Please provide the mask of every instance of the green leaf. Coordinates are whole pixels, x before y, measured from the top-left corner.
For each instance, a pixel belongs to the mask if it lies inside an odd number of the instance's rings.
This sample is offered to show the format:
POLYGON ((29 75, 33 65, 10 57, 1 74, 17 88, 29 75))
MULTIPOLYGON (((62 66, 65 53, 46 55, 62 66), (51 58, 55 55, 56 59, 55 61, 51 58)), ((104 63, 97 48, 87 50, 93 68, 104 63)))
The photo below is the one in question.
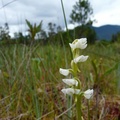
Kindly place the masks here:
POLYGON ((119 67, 118 66, 119 63, 116 63, 115 65, 106 71, 105 72, 102 76, 103 77, 108 75, 119 67))
POLYGON ((44 59, 40 58, 32 58, 32 61, 39 62, 40 62, 44 59))
POLYGON ((97 67, 95 63, 96 62, 92 60, 91 62, 96 75, 98 74, 97 67))
POLYGON ((27 19, 26 20, 27 26, 28 26, 31 31, 33 28, 33 27, 27 19))
POLYGON ((95 73, 95 83, 98 79, 98 74, 97 67, 95 63, 96 62, 92 60, 91 62, 95 73))

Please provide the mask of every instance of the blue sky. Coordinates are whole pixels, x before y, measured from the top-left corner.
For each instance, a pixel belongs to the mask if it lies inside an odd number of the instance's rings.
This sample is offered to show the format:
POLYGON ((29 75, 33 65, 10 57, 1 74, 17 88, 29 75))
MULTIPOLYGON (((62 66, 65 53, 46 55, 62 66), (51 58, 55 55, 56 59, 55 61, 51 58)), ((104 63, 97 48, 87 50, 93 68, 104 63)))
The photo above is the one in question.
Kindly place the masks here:
MULTIPOLYGON (((48 22, 52 22, 62 26, 63 28, 64 26, 64 22, 62 10, 61 5, 61 0, 17 0, 10 4, 2 8, 1 7, 12 1, 13 0, 1 0, 0 2, 0 15, 2 19, 0 19, 0 26, 4 25, 5 21, 6 22, 9 24, 11 33, 18 32, 18 31, 23 32, 27 30, 27 27, 25 23, 25 19, 28 19, 30 22, 35 23, 39 23, 42 19, 43 21, 44 30, 45 29, 47 29, 47 26, 48 22)), ((109 24, 120 25, 120 9, 119 4, 120 6, 120 0, 89 0, 94 12, 93 17, 97 22, 96 22, 92 25, 96 26, 100 26, 102 25, 109 24)), ((73 6, 77 0, 63 0, 64 5, 65 9, 66 16, 69 28, 71 26, 69 22, 70 19, 69 16, 71 12, 73 6)))

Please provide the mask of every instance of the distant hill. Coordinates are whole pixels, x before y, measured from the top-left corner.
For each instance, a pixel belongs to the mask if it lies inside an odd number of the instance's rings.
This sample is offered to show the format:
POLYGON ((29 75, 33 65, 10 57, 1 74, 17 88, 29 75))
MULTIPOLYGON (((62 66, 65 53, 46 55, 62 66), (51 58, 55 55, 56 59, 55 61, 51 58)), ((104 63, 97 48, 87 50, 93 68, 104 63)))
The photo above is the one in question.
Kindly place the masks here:
POLYGON ((97 35, 97 39, 99 40, 103 40, 103 39, 107 40, 111 40, 113 34, 115 34, 119 32, 120 32, 120 26, 118 25, 103 25, 105 26, 95 27, 93 26, 92 28, 94 29, 97 35))

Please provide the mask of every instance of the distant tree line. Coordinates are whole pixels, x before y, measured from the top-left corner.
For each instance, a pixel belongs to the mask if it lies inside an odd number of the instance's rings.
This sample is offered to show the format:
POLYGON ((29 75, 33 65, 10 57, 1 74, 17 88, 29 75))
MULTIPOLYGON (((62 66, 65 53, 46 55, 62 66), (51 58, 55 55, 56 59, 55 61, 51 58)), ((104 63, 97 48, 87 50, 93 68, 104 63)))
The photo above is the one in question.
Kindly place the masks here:
POLYGON ((120 32, 119 32, 116 34, 112 35, 112 37, 111 41, 114 42, 119 42, 120 44, 120 32))

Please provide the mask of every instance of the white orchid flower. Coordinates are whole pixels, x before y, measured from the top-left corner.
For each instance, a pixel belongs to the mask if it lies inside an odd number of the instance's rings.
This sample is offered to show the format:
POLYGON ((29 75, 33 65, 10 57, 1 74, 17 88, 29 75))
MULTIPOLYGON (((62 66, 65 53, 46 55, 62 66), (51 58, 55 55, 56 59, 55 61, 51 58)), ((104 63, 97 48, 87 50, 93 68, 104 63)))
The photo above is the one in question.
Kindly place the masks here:
POLYGON ((65 89, 60 90, 66 95, 67 93, 68 95, 79 94, 80 93, 80 89, 67 88, 65 89))
POLYGON ((70 71, 69 73, 69 69, 64 69, 60 68, 59 70, 60 74, 64 75, 65 76, 69 75, 70 71))
POLYGON ((72 85, 78 86, 78 81, 74 79, 62 79, 62 81, 66 84, 70 86, 74 86, 72 85))
POLYGON ((93 93, 93 89, 89 89, 84 92, 84 96, 86 99, 90 99, 92 97, 93 93))
POLYGON ((69 43, 69 44, 71 48, 72 50, 73 48, 73 50, 77 48, 84 49, 87 47, 87 39, 85 38, 80 38, 82 39, 77 39, 74 41, 72 42, 74 43, 69 43))
POLYGON ((86 56, 82 55, 76 58, 75 57, 73 61, 75 62, 73 63, 84 62, 88 59, 89 56, 86 56))

